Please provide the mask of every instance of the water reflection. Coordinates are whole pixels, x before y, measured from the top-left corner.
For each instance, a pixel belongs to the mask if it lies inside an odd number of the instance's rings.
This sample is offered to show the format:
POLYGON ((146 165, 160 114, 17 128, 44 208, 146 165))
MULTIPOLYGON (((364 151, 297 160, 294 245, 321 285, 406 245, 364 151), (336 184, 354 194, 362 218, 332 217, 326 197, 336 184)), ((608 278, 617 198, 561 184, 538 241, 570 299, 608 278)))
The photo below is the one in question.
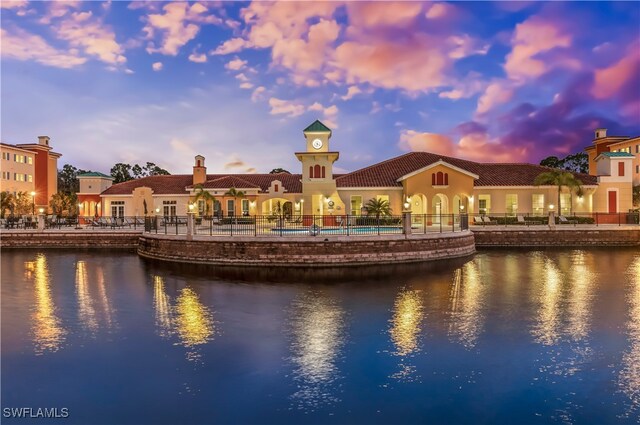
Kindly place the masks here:
POLYGON ((410 381, 418 378, 415 366, 408 364, 404 358, 420 351, 420 346, 419 339, 424 313, 424 304, 419 290, 406 290, 404 289, 399 292, 394 304, 394 310, 389 331, 395 350, 393 354, 401 358, 399 366, 400 370, 391 377, 403 381, 410 381))
POLYGON ((314 291, 310 291, 293 302, 290 319, 291 347, 294 379, 298 382, 298 390, 292 397, 302 403, 301 408, 314 408, 322 404, 339 401, 332 386, 339 377, 339 371, 337 364, 345 339, 345 313, 334 299, 323 293, 314 291))
POLYGON ((107 295, 104 273, 103 267, 99 265, 96 271, 97 275, 98 291, 98 298, 102 307, 102 310, 106 327, 110 329, 113 327, 115 320, 115 313, 112 305, 107 295))
POLYGON ((450 320, 448 332, 450 338, 461 343, 466 348, 473 348, 476 344, 483 327, 483 313, 482 309, 484 302, 485 286, 482 281, 478 265, 478 262, 469 262, 462 267, 455 270, 449 298, 450 302, 450 320))
POLYGON ((532 274, 538 279, 542 279, 539 285, 539 290, 535 297, 539 307, 539 311, 534 315, 535 323, 531 331, 535 341, 545 345, 553 345, 559 340, 560 320, 559 304, 561 293, 561 272, 552 260, 545 256, 538 255, 532 262, 532 274))
POLYGON ((35 307, 32 317, 32 331, 36 354, 42 354, 47 351, 54 352, 58 350, 62 345, 65 339, 66 331, 61 325, 61 321, 57 315, 56 308, 53 302, 51 294, 49 272, 46 257, 40 253, 34 261, 25 263, 25 273, 27 277, 34 279, 35 301, 35 307))
POLYGON ((175 305, 171 305, 170 297, 166 293, 164 280, 159 276, 153 276, 154 294, 153 302, 156 328, 159 335, 166 338, 176 334, 179 340, 177 344, 187 348, 186 358, 191 361, 199 361, 201 357, 198 347, 212 340, 215 335, 215 325, 212 312, 200 300, 198 295, 193 289, 186 287, 181 290, 176 298, 175 305))
POLYGON ((569 295, 567 332, 574 341, 580 341, 585 340, 588 336, 590 331, 591 325, 593 290, 594 273, 586 263, 587 257, 585 251, 578 251, 572 256, 571 269, 572 282, 569 295))
POLYGON ((98 327, 95 310, 94 308, 92 299, 89 292, 87 277, 86 265, 84 261, 78 261, 76 264, 76 294, 79 308, 78 311, 79 320, 81 325, 92 333, 95 333, 98 327))
POLYGON ((190 361, 199 359, 200 355, 196 349, 200 345, 205 344, 212 339, 214 332, 214 325, 211 314, 208 308, 201 303, 198 296, 191 288, 185 287, 181 291, 176 300, 176 308, 175 327, 181 341, 181 345, 188 348, 187 357, 190 361))
POLYGON ((628 269, 626 275, 629 282, 627 297, 627 303, 629 307, 628 320, 626 324, 629 347, 624 353, 622 359, 622 367, 619 375, 618 384, 624 394, 628 397, 629 401, 627 410, 623 416, 626 417, 633 417, 640 409, 640 256, 638 256, 628 269))

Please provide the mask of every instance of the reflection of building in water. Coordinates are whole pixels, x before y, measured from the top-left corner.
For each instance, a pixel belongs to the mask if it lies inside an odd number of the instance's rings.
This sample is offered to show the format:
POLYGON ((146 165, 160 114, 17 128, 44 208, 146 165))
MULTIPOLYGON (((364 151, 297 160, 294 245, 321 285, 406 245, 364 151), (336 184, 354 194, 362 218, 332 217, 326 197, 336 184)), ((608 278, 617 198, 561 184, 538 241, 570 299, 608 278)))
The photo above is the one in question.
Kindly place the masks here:
POLYGON ((214 326, 211 313, 208 308, 201 303, 197 294, 191 288, 185 287, 180 292, 176 300, 176 315, 175 320, 176 330, 183 346, 188 347, 194 347, 208 342, 212 337, 214 333, 214 326))
POLYGON ((86 265, 85 261, 78 261, 76 265, 76 294, 78 302, 78 313, 81 326, 88 330, 92 333, 96 332, 98 327, 95 310, 93 305, 93 301, 89 292, 86 265))
POLYGON ((155 315, 155 322, 159 336, 166 338, 176 334, 179 339, 178 344, 188 348, 187 360, 197 360, 201 357, 197 351, 197 347, 208 342, 214 337, 215 331, 214 321, 210 310, 200 302, 197 293, 190 288, 186 287, 181 290, 175 301, 175 306, 171 306, 171 299, 166 293, 164 281, 161 276, 154 276, 154 298, 153 302, 155 315))
POLYGON ((629 315, 626 325, 629 344, 629 347, 622 357, 622 369, 621 369, 618 382, 621 389, 629 398, 629 406, 626 414, 629 418, 637 414, 640 409, 640 256, 637 256, 628 269, 626 275, 629 282, 627 297, 629 308, 629 315))
POLYGON ((424 313, 424 304, 419 290, 401 290, 396 299, 394 305, 394 310, 389 331, 395 350, 393 354, 402 358, 400 362, 400 371, 391 377, 404 381, 415 379, 415 367, 405 363, 405 357, 420 351, 420 344, 419 340, 424 313))
POLYGON ((158 334, 163 337, 168 337, 172 331, 172 315, 169 296, 166 294, 162 277, 158 276, 154 276, 154 297, 153 301, 155 316, 155 322, 158 334))
POLYGON ((573 340, 578 341, 586 339, 589 335, 591 323, 594 273, 590 269, 586 263, 588 257, 584 251, 578 251, 571 257, 571 287, 568 302, 568 316, 567 331, 573 340))
POLYGON ((336 301, 319 292, 309 292, 295 301, 292 306, 290 320, 291 348, 295 379, 299 382, 299 390, 293 397, 301 401, 309 408, 319 404, 338 401, 334 390, 330 386, 339 376, 339 371, 336 364, 344 343, 344 312, 336 301))
POLYGON ((35 307, 32 317, 32 331, 34 340, 35 350, 37 354, 41 354, 46 351, 56 351, 60 348, 64 341, 66 332, 62 327, 60 319, 56 316, 56 310, 51 296, 49 274, 46 258, 43 254, 37 256, 36 261, 25 263, 25 273, 34 279, 35 307))
POLYGON ((114 310, 108 297, 107 294, 104 275, 104 271, 101 265, 98 265, 96 270, 97 274, 98 290, 98 296, 104 317, 105 324, 108 329, 112 328, 114 324, 114 310))
POLYGON ((454 275, 453 282, 450 293, 450 321, 448 333, 450 337, 459 342, 466 348, 471 348, 475 346, 478 338, 483 328, 483 309, 485 293, 486 288, 482 281, 476 260, 465 264, 462 268, 455 270, 454 275))
POLYGON ((536 257, 532 263, 532 269, 536 277, 541 280, 539 293, 535 295, 539 306, 539 311, 534 315, 536 322, 532 330, 532 334, 536 342, 546 345, 552 345, 559 339, 560 325, 560 319, 559 304, 561 293, 562 274, 552 260, 547 257, 536 257))

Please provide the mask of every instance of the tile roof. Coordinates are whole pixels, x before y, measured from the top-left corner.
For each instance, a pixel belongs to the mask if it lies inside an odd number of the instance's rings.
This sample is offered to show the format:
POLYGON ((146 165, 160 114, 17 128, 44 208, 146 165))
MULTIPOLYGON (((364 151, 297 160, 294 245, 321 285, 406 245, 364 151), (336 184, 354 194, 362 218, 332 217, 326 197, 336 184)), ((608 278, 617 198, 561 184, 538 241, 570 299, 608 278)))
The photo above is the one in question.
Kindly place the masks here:
POLYGON ((303 132, 331 132, 331 129, 330 129, 320 121, 316 119, 313 123, 303 130, 303 132))
MULTIPOLYGON (((549 171, 550 168, 537 165, 522 163, 480 163, 427 152, 413 152, 346 174, 336 178, 337 187, 390 187, 403 185, 396 180, 405 175, 441 160, 480 176, 480 178, 474 181, 474 186, 531 186, 536 176, 543 172, 549 171)), ((597 184, 597 178, 586 174, 572 173, 586 185, 597 184)))
POLYGON ((99 172, 86 172, 88 173, 83 173, 78 175, 77 177, 101 177, 106 178, 113 179, 113 177, 99 172))
POLYGON ((603 152, 598 156, 615 157, 629 157, 633 158, 634 156, 633 154, 626 152, 603 152))
MULTIPOLYGON (((116 195, 131 194, 135 188, 144 186, 149 187, 153 190, 154 194, 186 194, 188 189, 193 186, 193 177, 191 174, 175 175, 151 176, 133 180, 113 185, 101 193, 107 195, 116 195)), ((268 191, 272 181, 279 180, 282 184, 287 193, 302 193, 301 174, 276 173, 278 174, 207 174, 207 182, 216 181, 227 178, 235 178, 239 180, 226 180, 227 183, 235 182, 238 189, 259 187, 262 192, 268 191), (240 181, 246 182, 242 188, 240 185, 240 181)), ((211 183, 215 185, 210 188, 217 188, 215 183, 211 183)), ((219 188, 227 189, 229 186, 219 188)))
MULTIPOLYGON (((256 184, 247 181, 246 179, 235 176, 225 176, 206 181, 201 185, 205 188, 214 189, 231 189, 229 188, 243 189, 260 188, 260 186, 256 184)), ((196 185, 191 185, 187 187, 190 188, 194 187, 196 185)))

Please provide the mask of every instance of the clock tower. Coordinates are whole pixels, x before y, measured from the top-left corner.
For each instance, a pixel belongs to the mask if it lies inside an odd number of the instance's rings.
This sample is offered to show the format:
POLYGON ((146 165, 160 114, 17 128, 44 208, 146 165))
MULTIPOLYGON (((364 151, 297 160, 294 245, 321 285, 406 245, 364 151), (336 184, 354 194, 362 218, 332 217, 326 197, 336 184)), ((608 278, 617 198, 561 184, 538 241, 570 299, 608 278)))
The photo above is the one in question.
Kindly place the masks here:
POLYGON ((321 122, 317 120, 302 131, 306 141, 306 152, 295 152, 302 165, 302 189, 303 195, 301 205, 301 214, 326 215, 340 215, 345 214, 344 206, 337 193, 336 184, 333 174, 333 164, 339 157, 339 153, 329 150, 329 141, 333 132, 321 122))

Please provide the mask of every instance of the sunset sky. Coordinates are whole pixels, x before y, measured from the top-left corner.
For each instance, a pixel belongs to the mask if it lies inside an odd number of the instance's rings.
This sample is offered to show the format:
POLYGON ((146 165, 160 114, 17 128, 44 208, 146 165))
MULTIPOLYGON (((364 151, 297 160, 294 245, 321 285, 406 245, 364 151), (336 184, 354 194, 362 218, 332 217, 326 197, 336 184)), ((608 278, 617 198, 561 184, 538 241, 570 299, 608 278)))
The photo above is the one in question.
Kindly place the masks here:
POLYGON ((538 162, 542 157, 575 153, 591 142, 595 127, 608 127, 610 134, 640 135, 640 2, 474 2, 470 3, 388 2, 293 2, 271 3, 177 2, 35 2, 2 0, 2 142, 16 144, 36 141, 37 135, 50 135, 55 150, 63 154, 60 162, 107 173, 114 162, 154 162, 174 173, 190 173, 194 155, 205 155, 209 172, 267 172, 276 166, 299 172, 300 166, 292 152, 305 149, 302 129, 318 118, 334 130, 331 149, 341 152, 335 171, 353 170, 412 150, 425 150, 479 161, 538 162))

